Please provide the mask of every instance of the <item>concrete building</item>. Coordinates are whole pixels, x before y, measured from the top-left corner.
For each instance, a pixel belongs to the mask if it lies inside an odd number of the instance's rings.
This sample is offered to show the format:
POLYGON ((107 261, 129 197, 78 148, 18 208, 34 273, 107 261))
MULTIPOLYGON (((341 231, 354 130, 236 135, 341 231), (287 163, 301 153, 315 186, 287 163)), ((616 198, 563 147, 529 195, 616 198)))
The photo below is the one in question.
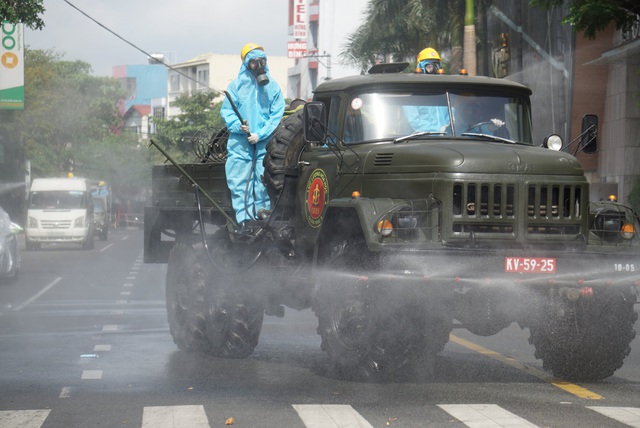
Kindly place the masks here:
POLYGON ((132 105, 150 105, 151 99, 156 98, 167 97, 167 68, 157 62, 153 64, 133 65, 121 65, 113 67, 112 76, 120 81, 121 85, 126 91, 126 97, 121 104, 120 108, 123 115, 127 112, 132 105))
MULTIPOLYGON (((217 91, 221 93, 217 100, 222 100, 222 92, 226 89, 230 82, 237 77, 241 65, 240 46, 237 55, 207 53, 199 55, 184 62, 172 65, 172 69, 168 70, 168 108, 165 117, 172 118, 179 114, 179 109, 173 102, 181 95, 200 92, 217 91)), ((270 55, 266 49, 269 70, 272 77, 280 86, 285 96, 288 97, 285 87, 287 79, 287 70, 293 64, 293 60, 286 57, 270 55)))
POLYGON ((299 98, 310 100, 316 87, 325 80, 359 74, 361 70, 343 63, 340 58, 340 54, 350 35, 360 26, 364 17, 363 13, 369 0, 351 0, 347 2, 342 0, 289 0, 289 34, 293 37, 288 54, 291 58, 295 58, 295 65, 289 69, 287 84, 287 96, 292 99, 299 98))

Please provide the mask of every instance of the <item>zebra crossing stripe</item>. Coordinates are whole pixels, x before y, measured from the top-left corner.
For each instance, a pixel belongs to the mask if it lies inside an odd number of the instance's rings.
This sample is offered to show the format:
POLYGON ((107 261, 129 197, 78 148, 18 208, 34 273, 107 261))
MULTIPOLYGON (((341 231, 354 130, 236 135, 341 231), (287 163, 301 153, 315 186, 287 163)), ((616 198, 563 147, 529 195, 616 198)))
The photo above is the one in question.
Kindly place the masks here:
POLYGON ((612 407, 590 406, 586 406, 587 408, 595 411, 601 414, 617 421, 635 428, 640 428, 640 408, 626 407, 612 407))
POLYGON ((309 405, 295 404, 292 405, 307 428, 372 428, 374 427, 354 409, 349 405, 309 405))
POLYGON ((210 428, 207 416, 202 405, 185 405, 181 406, 160 406, 144 407, 143 411, 142 428, 210 428))
POLYGON ((496 428, 500 427, 519 428, 523 427, 532 428, 537 426, 504 409, 497 405, 487 404, 452 404, 448 405, 437 405, 442 409, 466 425, 471 428, 496 428))
POLYGON ((40 428, 51 411, 50 409, 40 409, 36 410, 18 410, 0 411, 0 427, 5 428, 40 428))

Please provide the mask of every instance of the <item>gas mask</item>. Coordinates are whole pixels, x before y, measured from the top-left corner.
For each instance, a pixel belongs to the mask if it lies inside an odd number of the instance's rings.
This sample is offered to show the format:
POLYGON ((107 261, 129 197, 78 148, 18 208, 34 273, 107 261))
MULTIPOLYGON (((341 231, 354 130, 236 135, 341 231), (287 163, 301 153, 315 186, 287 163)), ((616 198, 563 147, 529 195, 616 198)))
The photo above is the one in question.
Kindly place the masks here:
POLYGON ((249 61, 248 66, 249 70, 256 79, 259 85, 263 86, 269 83, 269 79, 266 73, 266 58, 260 57, 261 58, 256 58, 249 61))
POLYGON ((424 74, 438 74, 438 69, 442 67, 441 66, 439 61, 422 61, 419 65, 419 67, 424 74))

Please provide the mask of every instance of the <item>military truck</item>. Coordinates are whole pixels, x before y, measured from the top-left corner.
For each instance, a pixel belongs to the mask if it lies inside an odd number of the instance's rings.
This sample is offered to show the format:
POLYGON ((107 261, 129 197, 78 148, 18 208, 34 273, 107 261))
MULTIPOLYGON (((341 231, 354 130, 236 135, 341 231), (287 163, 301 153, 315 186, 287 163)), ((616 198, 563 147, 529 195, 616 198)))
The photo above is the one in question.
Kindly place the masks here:
POLYGON ((167 262, 166 295, 170 331, 178 348, 238 359, 250 355, 258 343, 264 316, 283 316, 286 307, 298 310, 312 308, 318 319, 318 332, 332 373, 349 378, 380 380, 428 370, 456 327, 484 336, 494 335, 515 322, 529 330, 536 357, 557 377, 573 380, 598 380, 610 376, 622 365, 635 335, 637 289, 640 283, 640 241, 638 217, 630 207, 610 201, 589 201, 589 184, 579 161, 568 151, 597 151, 597 118, 586 116, 582 137, 567 145, 556 134, 533 142, 529 88, 507 80, 461 75, 426 75, 401 72, 407 64, 375 65, 368 74, 326 81, 317 87, 313 100, 283 119, 267 147, 263 180, 270 194, 272 209, 251 221, 248 234, 237 232, 224 172, 226 129, 201 137, 193 164, 167 164, 154 167, 152 205, 145 209, 144 260, 150 263, 167 262))

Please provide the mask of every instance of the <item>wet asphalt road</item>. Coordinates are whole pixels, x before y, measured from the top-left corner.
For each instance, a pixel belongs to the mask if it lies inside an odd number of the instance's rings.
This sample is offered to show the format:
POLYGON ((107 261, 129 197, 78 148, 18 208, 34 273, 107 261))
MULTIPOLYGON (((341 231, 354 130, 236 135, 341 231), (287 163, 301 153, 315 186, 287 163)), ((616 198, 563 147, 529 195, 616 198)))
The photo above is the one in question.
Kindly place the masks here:
POLYGON ((165 265, 142 264, 142 230, 114 230, 107 242, 97 241, 95 250, 85 251, 73 245, 45 245, 42 251, 24 252, 21 275, 16 283, 0 284, 0 427, 223 427, 232 422, 234 427, 490 427, 510 426, 569 427, 605 427, 640 426, 640 338, 633 341, 631 354, 616 375, 597 384, 558 384, 541 370, 541 362, 533 357, 533 347, 527 343, 528 332, 514 325, 494 337, 483 338, 456 329, 453 339, 438 357, 434 377, 427 381, 402 380, 381 385, 337 380, 328 374, 316 329, 316 319, 312 312, 288 310, 284 318, 266 317, 259 344, 253 355, 244 360, 225 360, 177 351, 168 330, 164 302, 165 265))

